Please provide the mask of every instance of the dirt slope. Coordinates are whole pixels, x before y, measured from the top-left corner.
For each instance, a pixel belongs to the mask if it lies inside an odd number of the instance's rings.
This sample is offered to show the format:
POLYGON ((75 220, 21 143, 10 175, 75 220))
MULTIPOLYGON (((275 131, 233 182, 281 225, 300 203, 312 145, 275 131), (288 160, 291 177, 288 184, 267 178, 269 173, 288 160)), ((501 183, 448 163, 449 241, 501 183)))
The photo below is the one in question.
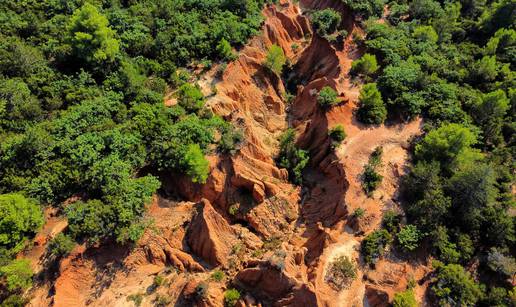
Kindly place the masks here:
MULTIPOLYGON (((67 258, 62 260, 55 275, 42 273, 41 281, 32 292, 33 298, 29 306, 132 306, 128 296, 141 297, 143 306, 152 306, 158 303, 180 306, 223 306, 223 292, 229 287, 238 287, 243 295, 237 306, 339 306, 386 305, 395 292, 403 290, 410 275, 419 281, 426 273, 425 263, 407 263, 391 254, 379 262, 374 272, 361 265, 357 248, 364 235, 378 227, 384 209, 396 206, 397 181, 406 168, 408 141, 421 131, 421 120, 387 126, 366 127, 357 122, 353 114, 361 85, 351 80, 348 74, 351 64, 361 53, 349 36, 343 46, 333 46, 323 39, 313 35, 303 10, 332 7, 343 13, 343 24, 349 33, 362 34, 340 1, 324 0, 301 0, 301 8, 285 0, 264 9, 265 21, 261 35, 254 38, 240 52, 237 60, 229 64, 220 77, 217 66, 198 80, 206 95, 216 88, 216 94, 209 98, 208 107, 243 130, 246 141, 235 155, 214 155, 209 157, 211 173, 206 185, 192 184, 185 178, 176 174, 162 174, 165 195, 178 194, 189 201, 175 202, 156 195, 148 214, 154 224, 135 247, 117 247, 114 243, 87 249, 80 245, 67 258), (297 187, 288 182, 288 171, 277 167, 274 161, 278 148, 278 137, 288 126, 296 128, 299 146, 310 151, 311 161, 302 187, 297 187), (339 255, 348 255, 359 265, 358 277, 348 288, 338 292, 325 281, 328 264, 339 255), (384 150, 381 173, 385 178, 371 199, 366 196, 360 187, 360 175, 369 155, 378 146, 383 146, 384 150), (284 84, 280 78, 265 70, 261 64, 271 43, 282 47, 293 66, 292 83, 284 84), (327 112, 316 105, 316 93, 326 84, 339 91, 342 103, 327 112), (327 130, 342 123, 348 135, 345 142, 335 150, 331 148, 327 130), (366 216, 359 225, 354 224, 349 214, 359 207, 366 210, 366 216), (289 107, 284 100, 285 88, 293 85, 296 97, 289 107), (215 269, 226 272, 222 282, 210 277, 215 269), (207 285, 205 295, 198 294, 199 285, 207 285), (158 285, 153 281, 158 274, 164 281, 158 285), (292 49, 294 43, 301 47, 292 49)), ((34 250, 33 257, 37 263, 43 255, 34 250)), ((416 288, 417 294, 424 293, 424 284, 416 288)))

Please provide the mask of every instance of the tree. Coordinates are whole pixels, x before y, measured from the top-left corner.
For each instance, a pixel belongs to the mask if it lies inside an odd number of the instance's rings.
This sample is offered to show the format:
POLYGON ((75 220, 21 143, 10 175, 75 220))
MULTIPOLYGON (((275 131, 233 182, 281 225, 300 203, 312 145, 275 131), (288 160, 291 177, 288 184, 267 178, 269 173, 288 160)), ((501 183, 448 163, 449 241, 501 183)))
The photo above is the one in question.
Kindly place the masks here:
POLYGON ((115 37, 115 32, 109 26, 109 22, 107 18, 101 14, 95 6, 89 3, 85 3, 82 7, 74 12, 67 26, 67 39, 74 51, 75 55, 90 64, 113 61, 119 52, 119 42, 115 37))
POLYGON ((337 93, 334 89, 328 86, 325 86, 319 91, 317 99, 318 104, 323 107, 328 108, 335 105, 339 102, 338 98, 337 93))
POLYGON ((265 59, 264 66, 274 73, 276 74, 280 74, 284 65, 286 62, 286 57, 284 53, 282 48, 277 45, 272 45, 269 49, 265 59))
POLYGON ((199 88, 199 87, 186 83, 179 87, 177 92, 178 100, 178 104, 183 107, 186 111, 190 113, 194 113, 198 111, 203 108, 205 101, 204 96, 199 88))
POLYGON ((478 124, 482 127, 486 144, 495 145, 499 144, 503 139, 501 133, 505 115, 509 109, 509 100, 503 90, 497 90, 483 95, 481 103, 475 106, 475 111, 473 114, 478 124))
POLYGON ((450 264, 446 265, 436 260, 433 265, 436 270, 436 281, 431 287, 431 289, 441 304, 450 304, 464 306, 474 306, 476 303, 483 295, 481 288, 461 266, 456 264, 450 264))
POLYGON ((387 116, 387 111, 383 102, 382 97, 376 86, 376 83, 370 83, 365 85, 360 92, 359 101, 359 108, 357 113, 360 120, 365 123, 370 124, 380 124, 384 122, 387 116))
POLYGON ((381 17, 382 15, 384 6, 386 2, 385 0, 341 0, 349 7, 350 7, 354 14, 365 20, 371 17, 381 17))
POLYGON ((376 56, 368 53, 365 53, 360 59, 353 61, 352 66, 350 72, 351 74, 356 75, 361 74, 366 76, 370 76, 375 73, 378 69, 378 66, 376 56))
POLYGON ((407 289, 407 290, 394 294, 394 298, 392 303, 393 307, 417 307, 418 305, 412 289, 407 289))
POLYGON ((452 199, 452 204, 454 208, 456 223, 461 226, 468 232, 477 234, 481 231, 483 218, 486 207, 494 202, 498 194, 498 192, 495 186, 496 178, 494 171, 491 166, 481 163, 471 164, 459 169, 450 179, 448 183, 447 188, 452 199))
POLYGON ((333 9, 327 8, 322 10, 318 10, 311 14, 311 18, 312 24, 316 32, 321 36, 328 35, 334 33, 337 29, 341 22, 341 17, 339 13, 333 9))
POLYGON ((0 212, 3 212, 0 216, 0 246, 5 248, 12 249, 19 251, 26 239, 36 233, 42 225, 44 220, 42 211, 36 202, 30 199, 25 198, 23 195, 14 193, 10 194, 0 194, 0 212))
POLYGON ((472 82, 476 82, 481 84, 491 82, 495 80, 498 75, 498 65, 496 60, 496 56, 486 56, 479 60, 474 63, 473 64, 470 70, 470 77, 472 82))
POLYGON ((391 242, 392 238, 390 234, 384 229, 380 229, 382 230, 377 230, 365 237, 366 238, 362 241, 361 248, 361 252, 365 262, 371 265, 375 264, 378 259, 383 255, 388 244, 391 242))
POLYGON ((192 178, 192 182, 199 183, 205 183, 209 173, 209 163, 204 156, 203 152, 198 144, 189 144, 186 153, 184 157, 183 163, 186 169, 186 174, 192 178))
POLYGON ((231 307, 235 305, 236 303, 240 298, 240 292, 236 289, 231 288, 231 289, 226 290, 224 294, 224 301, 226 304, 226 305, 231 307))
POLYGON ((60 233, 56 236, 49 242, 48 246, 48 250, 51 255, 55 257, 61 257, 65 256, 71 252, 75 245, 75 242, 68 236, 62 233, 60 233))
POLYGON ((280 152, 278 158, 278 162, 279 166, 286 168, 289 172, 289 176, 293 182, 298 184, 302 182, 302 172, 308 163, 309 159, 309 156, 307 151, 298 148, 295 144, 295 130, 291 128, 284 132, 280 138, 280 152))
POLYGON ((514 278, 516 275, 516 261, 513 257, 505 255, 500 249, 495 248, 491 248, 488 254, 487 261, 488 267, 493 271, 507 278, 514 278))
POLYGON ((328 133, 328 134, 334 145, 335 146, 341 143, 346 138, 346 134, 344 129, 342 125, 339 124, 332 128, 328 133))
POLYGON ((468 128, 459 124, 451 124, 445 124, 438 128, 429 132, 420 143, 416 145, 415 152, 416 158, 420 160, 440 162, 442 167, 447 170, 455 169, 461 165, 469 164, 482 159, 482 155, 478 151, 471 148, 471 146, 477 143, 477 136, 468 128))
POLYGON ((27 259, 17 259, 12 261, 8 264, 0 268, 0 274, 6 281, 7 289, 13 292, 17 290, 24 290, 32 286, 32 282, 33 272, 30 265, 30 261, 27 259))
POLYGON ((419 244, 419 240, 421 235, 418 229, 415 225, 406 225, 401 228, 397 235, 397 240, 401 247, 407 251, 411 251, 415 250, 418 246, 419 244))
POLYGON ((223 38, 222 38, 217 45, 216 49, 220 57, 224 60, 230 61, 234 59, 235 58, 235 54, 233 52, 231 45, 228 41, 223 38))

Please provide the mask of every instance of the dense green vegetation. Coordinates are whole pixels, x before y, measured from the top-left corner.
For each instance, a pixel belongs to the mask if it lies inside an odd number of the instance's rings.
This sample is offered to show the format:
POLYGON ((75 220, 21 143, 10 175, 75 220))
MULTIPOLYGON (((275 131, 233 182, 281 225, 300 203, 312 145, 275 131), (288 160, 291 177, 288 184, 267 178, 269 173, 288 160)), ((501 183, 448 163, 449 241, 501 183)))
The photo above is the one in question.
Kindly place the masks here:
MULTIPOLYGON (((155 174, 161 171, 182 173, 196 183, 205 183, 209 169, 205 155, 218 146, 222 152, 233 152, 241 137, 230 125, 204 109, 205 98, 185 68, 190 63, 209 66, 211 61, 234 59, 233 48, 245 43, 247 39, 258 31, 262 21, 263 0, 237 0, 93 1, 74 0, 70 1, 2 1, 0 7, 0 207, 5 214, 0 217, 0 274, 11 292, 26 287, 31 277, 23 263, 11 262, 12 257, 22 249, 43 223, 42 206, 59 206, 73 195, 80 199, 62 208, 69 221, 68 235, 57 236, 52 242, 48 253, 56 257, 64 255, 73 247, 73 240, 92 242, 113 238, 122 243, 138 240, 149 222, 143 219, 146 204, 161 185, 155 174), (171 107, 164 106, 164 94, 173 90, 179 103, 171 107)), ((0 293, 1 301, 5 293, 0 293)))
MULTIPOLYGON (((368 56, 357 60, 353 65, 353 73, 358 74, 371 65, 373 55, 379 67, 370 76, 376 85, 365 85, 361 94, 358 115, 363 122, 371 124, 383 123, 385 119, 410 119, 420 115, 425 118, 425 136, 415 140, 413 167, 403 180, 404 208, 408 225, 400 225, 400 219, 391 214, 383 223, 404 252, 409 252, 422 244, 443 263, 436 266, 436 278, 431 288, 433 296, 442 304, 469 306, 506 306, 513 287, 508 279, 514 271, 515 218, 508 213, 515 205, 511 188, 515 172, 515 117, 516 113, 515 62, 516 35, 514 17, 516 4, 511 0, 458 1, 414 0, 390 2, 387 23, 366 18, 380 15, 380 2, 344 1, 363 22, 366 32, 365 40, 356 40, 365 47, 368 56), (475 271, 474 278, 465 273, 463 266, 475 271), (481 264, 478 268, 468 268, 473 261, 481 264)), ((378 233, 366 241, 365 260, 377 249, 371 247, 378 233)))

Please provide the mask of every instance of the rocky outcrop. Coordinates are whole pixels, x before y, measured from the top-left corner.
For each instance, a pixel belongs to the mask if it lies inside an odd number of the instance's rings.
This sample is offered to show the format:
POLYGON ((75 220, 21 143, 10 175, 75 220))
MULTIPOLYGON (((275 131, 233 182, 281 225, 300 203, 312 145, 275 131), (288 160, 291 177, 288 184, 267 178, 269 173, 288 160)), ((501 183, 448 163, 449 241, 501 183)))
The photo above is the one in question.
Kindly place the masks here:
POLYGON ((376 288, 370 286, 366 286, 365 296, 370 307, 386 307, 390 306, 389 301, 389 297, 387 293, 386 292, 376 288))
POLYGON ((274 252, 267 261, 260 261, 250 262, 246 269, 240 271, 235 277, 234 282, 245 289, 264 302, 269 302, 275 306, 320 306, 317 296, 312 286, 308 283, 306 272, 307 268, 304 263, 306 249, 302 249, 296 252, 281 249, 274 252))
POLYGON ((199 211, 192 221, 188 229, 187 237, 187 241, 193 253, 205 260, 208 264, 215 266, 227 263, 228 256, 231 252, 231 247, 236 244, 237 238, 234 230, 222 216, 214 210, 212 206, 208 200, 203 199, 199 205, 199 211))

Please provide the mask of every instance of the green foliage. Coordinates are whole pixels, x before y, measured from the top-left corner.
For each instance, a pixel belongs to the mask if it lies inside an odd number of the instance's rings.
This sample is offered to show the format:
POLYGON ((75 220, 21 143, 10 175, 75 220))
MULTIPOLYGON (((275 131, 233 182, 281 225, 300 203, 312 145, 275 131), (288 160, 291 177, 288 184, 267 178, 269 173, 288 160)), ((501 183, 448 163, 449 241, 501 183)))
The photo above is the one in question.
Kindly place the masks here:
POLYGON ((17 259, 12 261, 8 264, 4 266, 0 267, 0 276, 4 277, 6 282, 6 286, 9 291, 25 290, 32 286, 32 282, 33 272, 30 265, 30 261, 27 259, 17 259))
POLYGON ((484 142, 489 145, 497 145, 503 142, 502 133, 502 126, 504 122, 504 118, 509 108, 509 100, 506 96, 504 90, 497 90, 483 95, 481 103, 474 106, 475 110, 474 116, 475 120, 482 129, 483 130, 484 142))
POLYGON ((191 177, 193 182, 200 183, 205 183, 209 173, 209 163, 204 156, 203 152, 198 144, 190 144, 187 150, 182 163, 185 165, 187 175, 191 177))
POLYGON ((136 307, 140 307, 143 300, 143 294, 139 293, 137 294, 132 294, 127 297, 127 301, 132 301, 136 307))
POLYGON ((239 291, 236 289, 231 288, 231 289, 226 290, 224 293, 224 301, 227 307, 228 306, 234 306, 238 300, 239 300, 241 295, 239 291))
POLYGON ((337 93, 334 89, 328 86, 324 86, 319 92, 317 97, 317 101, 320 106, 326 108, 328 108, 338 104, 339 101, 337 93))
POLYGON ((392 303, 393 307, 417 307, 418 305, 412 289, 411 289, 404 290, 406 291, 395 293, 394 298, 392 303))
POLYGON ((387 111, 383 102, 382 97, 380 93, 377 88, 375 83, 371 83, 364 85, 360 92, 359 101, 359 108, 357 114, 360 120, 365 123, 370 124, 380 124, 384 122, 387 115, 387 111))
POLYGON ((388 231, 384 229, 380 229, 382 230, 377 230, 365 237, 361 245, 361 253, 363 257, 365 262, 370 265, 374 265, 379 258, 383 255, 388 244, 391 242, 392 238, 388 231))
POLYGON ((349 286, 352 281, 356 278, 356 268, 354 263, 346 256, 339 256, 330 263, 326 275, 325 280, 330 283, 336 288, 340 290, 349 286))
POLYGON ((234 59, 235 58, 235 54, 233 52, 231 45, 226 39, 222 38, 219 42, 216 47, 216 49, 221 59, 230 61, 234 59))
POLYGON ((277 45, 272 45, 269 49, 264 62, 264 66, 271 71, 276 74, 281 74, 284 64, 285 66, 286 60, 287 60, 282 48, 277 45))
POLYGON ((197 112, 203 108, 205 101, 204 96, 199 88, 199 87, 186 83, 179 88, 177 93, 178 99, 178 104, 182 107, 188 112, 197 112))
POLYGON ((153 286, 156 288, 161 286, 163 285, 165 281, 164 277, 160 275, 156 275, 154 278, 153 282, 153 286))
POLYGON ((394 234, 398 232, 398 229, 401 222, 401 215, 397 213, 398 212, 392 210, 388 210, 383 214, 382 223, 382 227, 386 229, 390 234, 394 234))
POLYGON ((310 15, 312 25, 317 33, 321 36, 325 36, 334 33, 338 28, 341 22, 341 17, 339 13, 333 9, 328 8, 321 10, 317 10, 310 15))
POLYGON ((489 268, 493 271, 507 278, 512 278, 516 273, 516 261, 513 257, 506 255, 500 250, 496 248, 492 248, 488 253, 487 262, 489 268))
POLYGON ((363 217, 364 216, 366 212, 365 209, 361 208, 358 208, 354 210, 352 214, 352 217, 359 219, 363 217))
POLYGON ((401 228, 399 232, 398 231, 397 238, 398 242, 403 249, 407 251, 412 251, 416 249, 419 245, 419 242, 421 235, 418 229, 415 225, 407 225, 402 227, 401 228))
POLYGON ((50 254, 55 257, 61 257, 65 256, 70 253, 75 246, 75 242, 68 236, 62 233, 60 233, 54 237, 49 243, 47 248, 50 254))
POLYGON ((482 298, 483 294, 481 289, 477 283, 471 278, 470 274, 463 269, 460 265, 454 264, 445 265, 437 261, 433 264, 436 271, 436 281, 431 287, 431 289, 441 304, 446 304, 451 301, 462 306, 474 306, 478 300, 482 298))
POLYGON ((382 16, 383 10, 384 4, 385 6, 386 1, 382 0, 368 0, 364 1, 360 0, 342 0, 343 3, 350 7, 354 14, 364 19, 364 20, 370 17, 378 17, 382 16))
POLYGON ((365 53, 360 59, 353 61, 350 73, 354 75, 361 75, 370 76, 374 74, 378 69, 378 65, 377 61, 376 56, 368 53, 365 53))
POLYGON ((309 159, 308 152, 304 150, 297 148, 295 144, 295 130, 290 128, 284 132, 280 138, 280 151, 278 159, 278 163, 281 167, 285 168, 289 171, 289 175, 291 179, 294 183, 300 184, 302 181, 302 172, 308 163, 309 159))
POLYGON ((212 273, 211 278, 214 280, 218 282, 222 281, 225 277, 225 276, 224 272, 223 272, 219 270, 216 270, 212 273))
POLYGON ((115 37, 115 32, 110 28, 108 19, 98 11, 96 7, 89 3, 85 3, 81 8, 76 10, 72 16, 67 26, 67 40, 72 47, 75 55, 90 64, 94 64, 106 61, 109 62, 113 61, 118 54, 120 47, 120 43, 115 37))
POLYGON ((0 194, 0 210, 2 213, 0 216, 0 248, 12 249, 14 252, 18 252, 26 242, 26 240, 37 232, 42 225, 44 220, 42 211, 35 201, 27 198, 20 194, 11 193, 13 194, 0 194))
POLYGON ((430 131, 418 145, 416 145, 415 154, 418 159, 429 161, 436 161, 440 162, 442 167, 447 170, 451 170, 466 164, 482 159, 482 155, 477 151, 470 147, 477 143, 477 137, 470 129, 459 124, 445 124, 437 129, 430 131))
POLYGON ((377 167, 381 165, 382 147, 377 147, 373 152, 370 157, 368 164, 364 165, 364 170, 362 174, 362 187, 365 192, 368 196, 371 196, 373 191, 379 186, 383 178, 377 171, 377 167))

